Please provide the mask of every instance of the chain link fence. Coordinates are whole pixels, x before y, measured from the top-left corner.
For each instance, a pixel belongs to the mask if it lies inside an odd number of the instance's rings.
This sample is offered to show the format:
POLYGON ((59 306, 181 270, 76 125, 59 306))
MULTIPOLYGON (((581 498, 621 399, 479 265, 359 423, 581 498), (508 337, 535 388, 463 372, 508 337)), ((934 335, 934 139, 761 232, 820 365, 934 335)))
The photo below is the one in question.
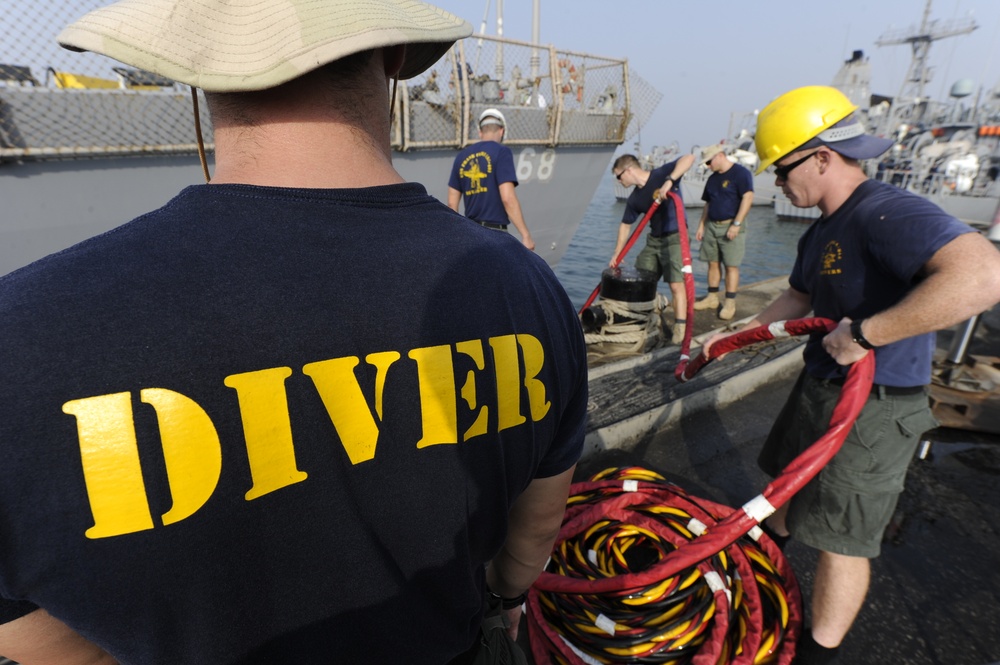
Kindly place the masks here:
MULTIPOLYGON (((498 108, 508 121, 505 142, 511 145, 571 145, 620 144, 636 133, 663 96, 629 70, 627 61, 478 34, 462 41, 422 76, 398 84, 392 139, 393 148, 402 151, 461 147, 478 140, 477 122, 480 113, 487 108, 498 108)), ((0 161, 59 159, 119 155, 195 153, 197 149, 190 87, 124 65, 91 53, 74 53, 59 47, 55 40, 62 28, 86 12, 105 3, 101 0, 49 1, 7 0, 0 10, 0 19, 5 37, 0 46, 0 161)), ((203 110, 202 129, 207 149, 212 150, 212 124, 203 110)))

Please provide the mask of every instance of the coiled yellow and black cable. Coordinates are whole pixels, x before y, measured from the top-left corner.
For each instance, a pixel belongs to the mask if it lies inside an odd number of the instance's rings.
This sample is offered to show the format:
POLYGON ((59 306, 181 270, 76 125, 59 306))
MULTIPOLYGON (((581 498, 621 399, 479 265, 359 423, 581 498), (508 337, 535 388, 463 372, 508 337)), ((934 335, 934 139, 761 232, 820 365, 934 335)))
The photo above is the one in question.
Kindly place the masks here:
POLYGON ((790 661, 801 620, 799 589, 787 564, 777 547, 758 529, 711 556, 688 562, 672 576, 659 575, 668 559, 671 569, 678 569, 677 559, 685 557, 683 546, 713 526, 733 509, 691 496, 653 471, 633 467, 608 469, 573 487, 563 528, 546 572, 529 594, 528 622, 535 662, 571 665, 601 663, 694 663, 698 665, 735 664, 782 664, 790 661), (609 592, 607 580, 623 580, 609 592))

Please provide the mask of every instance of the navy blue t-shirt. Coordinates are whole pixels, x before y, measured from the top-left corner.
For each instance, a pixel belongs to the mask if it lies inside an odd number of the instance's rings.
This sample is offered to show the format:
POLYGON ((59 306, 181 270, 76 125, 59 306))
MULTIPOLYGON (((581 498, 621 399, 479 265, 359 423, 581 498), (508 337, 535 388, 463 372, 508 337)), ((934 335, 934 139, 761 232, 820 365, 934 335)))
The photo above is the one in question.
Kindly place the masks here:
POLYGON ((572 467, 582 451, 587 405, 586 351, 576 312, 548 265, 510 236, 479 227, 434 199, 418 184, 322 191, 217 184, 189 187, 159 210, 0 278, 0 506, 0 622, 9 621, 38 605, 130 665, 193 665, 400 662, 440 665, 472 645, 481 619, 485 566, 506 539, 508 508, 533 478, 556 475, 572 467))
POLYGON ((744 194, 753 191, 753 177, 749 170, 739 164, 734 163, 725 173, 711 173, 705 185, 701 199, 708 202, 708 221, 720 221, 732 219, 736 216, 744 194))
MULTIPOLYGON (((646 183, 641 187, 636 186, 627 199, 626 206, 621 222, 625 224, 631 224, 643 218, 653 203, 653 196, 656 191, 661 188, 675 168, 677 160, 652 170, 646 183)), ((677 212, 671 196, 659 206, 649 221, 650 234, 654 237, 659 237, 678 232, 677 212)), ((675 182, 670 190, 681 196, 679 182, 675 182)))
POLYGON ((509 182, 518 185, 512 151, 507 147, 498 142, 490 140, 476 143, 462 150, 455 158, 448 187, 460 191, 466 216, 476 221, 507 225, 510 221, 500 196, 499 185, 509 182))
MULTIPOLYGON (((898 303, 921 279, 921 269, 936 251, 958 236, 975 231, 925 199, 885 183, 869 180, 861 184, 829 218, 820 218, 811 225, 799 241, 798 254, 789 281, 793 288, 809 295, 815 316, 838 321, 846 316, 855 319, 869 317, 898 303)), ((876 348, 876 366, 875 383, 891 386, 908 387, 929 384, 936 334, 928 333, 876 348)), ((846 368, 838 364, 821 346, 822 335, 813 335, 807 343, 804 355, 807 371, 820 379, 846 376, 846 368)))

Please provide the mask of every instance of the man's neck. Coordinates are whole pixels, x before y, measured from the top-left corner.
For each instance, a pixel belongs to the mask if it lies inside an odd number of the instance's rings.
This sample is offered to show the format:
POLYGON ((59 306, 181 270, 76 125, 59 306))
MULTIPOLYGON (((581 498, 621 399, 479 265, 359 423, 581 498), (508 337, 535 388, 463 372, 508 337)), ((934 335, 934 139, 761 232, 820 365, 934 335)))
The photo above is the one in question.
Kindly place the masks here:
POLYGON ((276 122, 252 128, 218 128, 215 133, 217 167, 212 182, 217 184, 234 183, 281 187, 322 188, 354 188, 399 183, 405 181, 393 167, 387 139, 382 150, 371 134, 356 127, 330 121, 326 122, 276 122))
POLYGON ((850 197, 859 186, 869 179, 860 168, 849 168, 839 177, 833 180, 834 184, 824 193, 816 204, 822 213, 824 218, 828 218, 836 212, 850 197))

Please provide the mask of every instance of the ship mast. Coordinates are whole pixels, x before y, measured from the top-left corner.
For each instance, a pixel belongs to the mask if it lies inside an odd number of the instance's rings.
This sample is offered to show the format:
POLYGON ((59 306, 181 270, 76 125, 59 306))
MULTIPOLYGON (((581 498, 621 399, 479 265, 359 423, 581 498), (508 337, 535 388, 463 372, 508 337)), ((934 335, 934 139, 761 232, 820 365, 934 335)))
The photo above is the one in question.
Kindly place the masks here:
POLYGON ((885 33, 876 42, 877 47, 910 44, 912 51, 912 59, 906 76, 901 87, 900 92, 893 104, 893 112, 889 114, 891 118, 900 119, 901 107, 908 106, 912 111, 907 120, 918 124, 923 119, 926 112, 928 99, 925 95, 925 85, 931 81, 931 69, 928 63, 930 46, 935 41, 946 38, 970 33, 979 27, 972 18, 949 21, 945 23, 930 19, 932 0, 927 0, 920 28, 885 33))

